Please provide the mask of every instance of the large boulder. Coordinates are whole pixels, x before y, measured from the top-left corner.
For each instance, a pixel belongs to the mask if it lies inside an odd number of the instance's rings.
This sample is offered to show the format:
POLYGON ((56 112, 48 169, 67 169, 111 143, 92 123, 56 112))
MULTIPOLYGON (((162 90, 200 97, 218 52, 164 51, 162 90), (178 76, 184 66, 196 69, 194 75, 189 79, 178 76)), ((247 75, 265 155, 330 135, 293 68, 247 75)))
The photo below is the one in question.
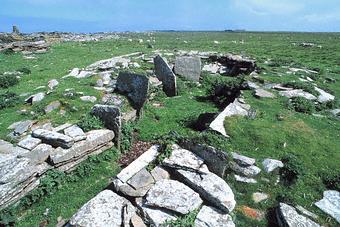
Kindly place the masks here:
POLYGON ((109 226, 116 227, 125 226, 129 226, 130 221, 131 217, 135 214, 135 209, 131 203, 126 199, 120 196, 109 190, 104 190, 80 208, 76 214, 72 216, 69 222, 70 226, 82 226, 86 227, 97 226, 109 226))
POLYGON ((194 191, 184 184, 174 180, 162 180, 158 182, 151 188, 147 194, 145 203, 150 206, 168 209, 182 214, 187 214, 192 211, 200 207, 203 202, 199 195, 194 191))
POLYGON ((172 70, 165 59, 164 60, 161 56, 157 55, 154 59, 155 73, 158 79, 162 82, 163 86, 163 90, 166 94, 166 95, 170 97, 175 96, 177 95, 176 86, 176 77, 172 70))
POLYGON ((188 57, 182 56, 183 57, 178 57, 176 58, 174 70, 176 74, 184 77, 189 80, 198 81, 199 81, 201 72, 201 59, 198 57, 191 57, 193 56, 188 57))
POLYGON ((127 94, 128 97, 132 102, 133 107, 138 110, 141 110, 148 97, 149 83, 149 79, 144 75, 135 74, 126 72, 120 72, 118 77, 117 80, 117 90, 122 93, 127 94))

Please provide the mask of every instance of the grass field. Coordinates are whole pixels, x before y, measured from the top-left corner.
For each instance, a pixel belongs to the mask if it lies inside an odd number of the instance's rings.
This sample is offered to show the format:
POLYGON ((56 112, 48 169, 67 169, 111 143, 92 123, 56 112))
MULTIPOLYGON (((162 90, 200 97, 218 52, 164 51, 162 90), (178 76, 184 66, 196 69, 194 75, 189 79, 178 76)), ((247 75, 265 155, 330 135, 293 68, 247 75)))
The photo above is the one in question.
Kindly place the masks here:
MULTIPOLYGON (((276 159, 288 158, 291 167, 298 172, 298 178, 291 184, 260 183, 253 185, 237 183, 230 177, 226 178, 235 193, 237 204, 234 214, 236 226, 269 226, 271 217, 261 221, 252 220, 242 214, 238 208, 243 205, 270 212, 280 200, 295 205, 300 205, 319 215, 319 223, 328 226, 336 226, 335 220, 328 217, 312 204, 322 198, 322 192, 328 188, 339 190, 340 160, 340 121, 330 114, 327 108, 315 112, 321 116, 297 112, 287 107, 287 99, 278 96, 274 99, 256 99, 250 91, 244 91, 243 95, 246 101, 257 112, 256 119, 240 118, 231 118, 226 120, 225 124, 230 140, 210 132, 201 133, 190 128, 187 123, 196 119, 203 112, 219 112, 220 108, 211 101, 203 101, 207 94, 206 86, 197 86, 183 80, 179 80, 179 97, 169 98, 157 91, 155 98, 146 104, 143 117, 134 125, 139 140, 150 141, 173 130, 185 137, 199 137, 211 145, 221 148, 227 152, 234 151, 257 159, 259 165, 262 160, 269 157, 276 159), (254 204, 251 199, 252 192, 261 191, 270 194, 270 199, 264 203, 254 204)), ((58 79, 60 83, 56 91, 49 95, 40 103, 31 107, 22 103, 12 107, 0 110, 0 138, 5 139, 8 132, 7 127, 15 121, 33 118, 29 114, 23 115, 16 111, 24 109, 37 111, 52 101, 61 100, 67 114, 61 115, 56 112, 34 116, 40 121, 50 121, 55 124, 78 121, 80 116, 89 112, 93 104, 85 103, 77 99, 68 99, 63 96, 65 88, 71 88, 99 98, 102 94, 92 88, 97 79, 93 78, 78 81, 72 78, 62 79, 72 67, 82 68, 98 60, 129 53, 141 51, 147 55, 156 49, 172 52, 176 50, 186 50, 211 51, 240 54, 256 59, 258 66, 263 70, 260 74, 261 79, 269 83, 297 81, 300 74, 287 74, 287 67, 305 68, 319 71, 312 77, 317 86, 330 92, 338 98, 340 97, 340 33, 259 33, 189 32, 173 33, 156 33, 152 34, 156 41, 153 49, 147 48, 147 44, 137 42, 139 38, 147 40, 150 35, 142 33, 125 34, 126 38, 98 42, 53 44, 49 53, 37 55, 37 60, 25 60, 20 53, 9 55, 0 54, 0 72, 12 71, 25 67, 31 70, 31 74, 22 76, 18 84, 10 88, 0 89, 0 94, 9 91, 19 94, 26 93, 38 93, 33 89, 46 84, 50 79, 58 79), (304 48, 297 45, 303 42, 311 42, 323 47, 304 48), (132 38, 134 42, 129 42, 127 38, 132 38), (329 83, 329 78, 336 80, 329 83), (78 111, 71 111, 74 106, 78 111), (221 43, 214 44, 215 39, 221 43)), ((119 168, 116 161, 120 155, 113 151, 109 151, 110 158, 99 159, 95 162, 91 162, 93 169, 87 174, 80 174, 80 180, 63 180, 52 193, 40 198, 28 207, 17 206, 13 211, 17 219, 16 226, 37 226, 48 219, 49 226, 55 226, 59 216, 66 220, 88 200, 107 186, 111 177, 115 175, 119 168), (51 211, 47 216, 43 215, 47 208, 51 211)), ((154 66, 143 63, 139 73, 154 66)), ((337 98, 334 108, 339 108, 339 102, 337 98)), ((272 178, 263 173, 263 177, 272 178)))

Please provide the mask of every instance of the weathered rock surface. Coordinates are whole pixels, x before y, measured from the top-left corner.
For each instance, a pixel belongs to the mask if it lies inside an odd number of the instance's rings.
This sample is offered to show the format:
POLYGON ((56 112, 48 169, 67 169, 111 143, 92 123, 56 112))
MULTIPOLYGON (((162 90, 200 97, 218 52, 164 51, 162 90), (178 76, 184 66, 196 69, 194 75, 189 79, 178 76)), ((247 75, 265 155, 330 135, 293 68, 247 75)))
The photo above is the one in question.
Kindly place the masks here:
POLYGON ((163 86, 163 90, 166 94, 166 95, 170 97, 175 96, 177 95, 176 84, 176 77, 172 70, 166 61, 166 60, 161 57, 162 56, 157 55, 154 59, 155 73, 157 77, 160 81, 162 81, 163 86))
POLYGON ((198 214, 195 221, 195 227, 235 227, 235 223, 234 225, 231 215, 221 213, 216 209, 212 207, 207 206, 203 206, 199 213, 198 214))
POLYGON ((27 136, 27 137, 19 142, 18 145, 19 146, 25 149, 30 150, 34 149, 37 146, 41 143, 41 140, 37 138, 34 138, 30 136, 27 136))
POLYGON ((241 166, 249 166, 254 165, 256 160, 252 158, 250 158, 246 156, 241 155, 234 152, 232 152, 232 157, 235 162, 241 166))
POLYGON ((94 96, 81 96, 80 99, 85 102, 89 102, 93 103, 97 101, 97 98, 94 96))
POLYGON ((277 214, 278 222, 279 226, 286 227, 286 226, 291 227, 299 226, 314 227, 319 227, 320 225, 302 215, 298 214, 295 208, 286 204, 282 203, 281 202, 277 210, 277 214))
POLYGON ((265 159, 262 163, 265 172, 269 173, 273 171, 278 168, 282 168, 284 165, 281 161, 273 159, 265 159))
POLYGON ((186 79, 195 81, 199 81, 201 72, 201 60, 199 57, 195 57, 189 56, 191 57, 176 57, 175 65, 174 70, 177 75, 180 75, 186 78, 186 79))
POLYGON ((149 84, 149 80, 145 75, 141 75, 121 72, 118 77, 117 80, 117 90, 122 93, 127 94, 128 98, 132 101, 132 105, 133 105, 135 109, 140 110, 143 106, 146 101, 148 96, 149 84))
POLYGON ((52 90, 58 86, 59 84, 58 80, 54 79, 53 79, 49 81, 48 83, 48 87, 51 91, 52 90))
POLYGON ((163 164, 172 168, 181 180, 186 184, 199 193, 202 198, 208 201, 218 208, 223 212, 231 212, 234 208, 236 203, 234 198, 234 194, 229 186, 224 180, 213 173, 210 172, 202 159, 193 153, 189 151, 184 149, 180 149, 178 146, 174 145, 172 154, 169 158, 164 160, 163 164))
POLYGON ((238 55, 236 55, 228 54, 224 56, 220 56, 214 55, 209 57, 210 60, 214 62, 218 62, 219 63, 225 67, 225 73, 232 76, 236 76, 240 74, 249 74, 254 71, 255 71, 256 67, 256 62, 253 60, 248 59, 238 55))
POLYGON ((247 177, 242 176, 235 174, 234 176, 236 181, 245 183, 249 183, 256 184, 257 182, 255 179, 247 177))
POLYGON ((255 97, 260 98, 274 98, 275 96, 274 94, 270 92, 263 89, 259 89, 261 88, 255 90, 255 97))
POLYGON ((31 120, 28 120, 24 121, 16 122, 9 126, 8 129, 10 129, 14 130, 13 133, 14 136, 21 135, 25 133, 26 132, 31 129, 31 128, 35 122, 31 120))
POLYGON ((40 139, 45 143, 49 144, 55 147, 69 148, 73 146, 74 142, 74 140, 70 137, 63 134, 46 130, 42 129, 37 129, 32 132, 32 136, 40 139))
POLYGON ((265 193, 257 192, 256 192, 252 194, 252 198, 255 203, 258 203, 268 199, 269 197, 269 195, 265 193))
POLYGON ((224 111, 219 114, 215 120, 211 123, 209 127, 213 130, 218 132, 225 136, 225 137, 229 137, 226 132, 225 129, 224 125, 224 121, 226 117, 235 116, 247 116, 250 109, 250 107, 249 105, 240 103, 236 98, 235 101, 227 106, 224 110, 224 111))
POLYGON ((198 194, 187 186, 177 181, 171 180, 161 180, 156 183, 149 191, 146 198, 146 205, 163 208, 177 212, 183 214, 187 214, 192 211, 200 207, 203 202, 198 194))
POLYGON ((149 222, 149 226, 153 226, 160 227, 167 222, 176 220, 177 219, 175 215, 168 212, 164 210, 160 210, 160 209, 143 206, 142 205, 142 210, 149 222))
POLYGON ((317 97, 318 102, 323 103, 329 102, 334 100, 335 98, 336 97, 319 88, 315 87, 315 89, 319 94, 318 99, 317 97))
POLYGON ((42 101, 45 97, 45 93, 41 92, 39 93, 38 93, 29 97, 26 100, 25 98, 25 102, 31 104, 36 103, 42 101))
POLYGON ((159 166, 156 166, 151 172, 151 174, 155 181, 159 181, 165 179, 170 179, 170 174, 163 168, 159 166))
POLYGON ((86 135, 82 129, 76 125, 72 125, 74 126, 69 127, 64 130, 64 134, 67 136, 71 137, 76 142, 83 140, 87 139, 86 138, 86 135))
POLYGON ((305 98, 309 100, 315 100, 318 98, 313 95, 309 93, 304 91, 301 89, 294 89, 296 90, 281 91, 278 93, 282 96, 284 96, 290 98, 297 97, 301 97, 305 98))
POLYGON ((54 101, 50 103, 45 107, 45 113, 49 113, 57 109, 61 106, 61 103, 58 101, 54 101))
POLYGON ((31 164, 42 164, 49 158, 50 154, 52 154, 55 149, 50 145, 44 144, 40 144, 31 151, 21 156, 28 158, 29 159, 31 164))
POLYGON ((331 216, 336 219, 339 224, 340 222, 340 192, 332 190, 328 190, 330 191, 325 191, 323 194, 324 198, 319 201, 314 204, 323 211, 331 216))
POLYGON ((247 177, 254 177, 258 175, 261 171, 261 169, 253 165, 249 166, 241 166, 234 162, 230 162, 230 168, 235 172, 239 174, 243 175, 247 177))
POLYGON ((104 190, 95 197, 88 202, 73 216, 69 222, 71 226, 111 226, 113 227, 128 226, 130 222, 131 217, 135 214, 135 209, 129 201, 124 198, 119 196, 113 192, 109 190, 104 190))

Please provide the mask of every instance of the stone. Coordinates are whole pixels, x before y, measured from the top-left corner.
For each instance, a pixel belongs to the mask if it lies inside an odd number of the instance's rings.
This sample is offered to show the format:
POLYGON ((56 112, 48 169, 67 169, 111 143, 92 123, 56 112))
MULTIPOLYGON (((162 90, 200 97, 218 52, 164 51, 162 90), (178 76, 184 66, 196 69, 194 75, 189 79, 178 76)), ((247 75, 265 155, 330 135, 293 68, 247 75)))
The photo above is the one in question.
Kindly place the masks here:
POLYGON ((216 118, 210 125, 209 127, 213 130, 218 132, 225 136, 225 137, 229 137, 226 132, 225 130, 224 123, 226 117, 237 116, 246 116, 248 115, 250 110, 250 106, 249 105, 240 103, 236 98, 235 101, 227 106, 216 118))
POLYGON ((177 220, 176 216, 173 214, 164 210, 160 210, 160 209, 150 207, 142 206, 142 210, 144 214, 148 220, 149 221, 148 226, 152 226, 159 227, 163 226, 166 222, 173 221, 177 220))
POLYGON ((82 70, 82 72, 81 70, 77 76, 74 76, 79 79, 91 77, 93 74, 93 72, 92 71, 88 71, 82 70))
POLYGON ((100 71, 116 69, 123 69, 128 68, 129 64, 132 61, 128 58, 125 57, 127 57, 140 54, 138 51, 137 53, 133 53, 128 55, 122 56, 118 56, 108 59, 98 61, 85 68, 88 70, 100 70, 100 71))
POLYGON ((79 68, 75 68, 71 70, 71 72, 65 77, 77 77, 80 71, 79 68))
POLYGON ((299 212, 300 213, 313 219, 316 220, 320 217, 319 216, 309 211, 303 207, 299 205, 298 205, 295 207, 299 212))
POLYGON ((151 188, 147 194, 145 203, 150 206, 163 208, 177 212, 185 215, 196 209, 200 207, 203 202, 199 195, 194 191, 184 184, 174 180, 162 180, 156 182, 154 186, 151 188))
POLYGON ((340 116, 340 109, 335 109, 333 110, 329 111, 336 117, 340 116))
POLYGON ((105 127, 113 131, 114 131, 115 135, 116 135, 115 140, 114 140, 118 147, 119 149, 120 145, 120 138, 121 134, 122 118, 120 108, 115 106, 109 105, 100 105, 98 104, 92 107, 91 114, 97 117, 104 123, 105 127))
POLYGON ((59 85, 59 82, 55 79, 53 79, 49 81, 48 83, 48 87, 51 91, 52 90, 59 85))
POLYGON ((172 70, 165 59, 158 55, 154 58, 155 75, 156 74, 158 80, 162 82, 163 86, 163 90, 167 96, 172 97, 177 95, 176 78, 175 74, 172 71, 172 70))
POLYGON ((202 69, 202 71, 206 71, 213 74, 217 74, 219 71, 221 67, 220 65, 215 63, 211 63, 211 64, 204 65, 202 69))
POLYGON ((106 105, 110 105, 118 107, 118 108, 122 108, 124 104, 124 100, 120 97, 116 95, 110 94, 105 94, 102 98, 101 103, 102 101, 102 104, 106 105))
POLYGON ((87 139, 86 138, 86 136, 83 130, 79 127, 75 125, 74 125, 70 127, 69 127, 64 130, 64 134, 67 136, 71 137, 76 142, 83 140, 87 139))
POLYGON ((45 113, 49 113, 57 109, 61 106, 61 103, 58 101, 54 101, 50 103, 45 107, 45 113))
POLYGON ((331 217, 335 218, 338 223, 340 223, 340 192, 333 190, 327 190, 329 191, 324 191, 323 195, 323 199, 322 199, 314 204, 324 212, 331 216, 331 217))
POLYGON ((231 152, 233 160, 239 165, 242 166, 250 166, 255 164, 256 160, 252 158, 250 158, 246 156, 241 155, 234 152, 231 152))
POLYGON ((258 175, 261 171, 261 169, 256 166, 253 165, 249 166, 241 166, 234 162, 230 162, 230 169, 234 171, 234 172, 242 175, 248 177, 254 177, 258 175))
POLYGON ((140 217, 136 214, 132 216, 130 222, 131 227, 147 227, 143 221, 141 217, 140 217))
POLYGON ((81 207, 76 214, 71 217, 69 224, 73 226, 124 226, 129 224, 131 219, 135 212, 135 208, 133 206, 128 200, 124 198, 119 196, 113 192, 109 190, 104 190, 95 197, 81 207), (125 210, 127 210, 129 215, 125 216, 125 210))
POLYGON ((199 81, 201 72, 201 59, 198 57, 176 57, 175 66, 174 68, 175 74, 182 76, 185 78, 189 80, 195 81, 199 81))
POLYGON ((201 197, 209 202, 218 208, 223 212, 227 213, 232 211, 234 209, 236 202, 234 198, 234 194, 229 186, 223 179, 219 177, 215 174, 210 172, 207 167, 204 163, 202 159, 193 153, 187 150, 183 149, 178 149, 175 144, 173 147, 173 151, 170 157, 164 160, 162 163, 172 169, 180 180, 200 194, 201 197))
POLYGON ((16 135, 22 135, 26 132, 31 129, 31 128, 35 122, 36 121, 29 120, 24 121, 16 122, 9 126, 8 129, 12 129, 14 130, 13 134, 16 135))
POLYGON ((231 215, 221 213, 221 212, 214 208, 209 206, 203 206, 199 212, 196 218, 195 223, 195 227, 235 227, 235 223, 234 225, 231 215))
MULTIPOLYGON (((246 81, 246 85, 248 89, 252 90, 256 90, 255 91, 261 88, 254 82, 248 81, 246 81)), ((262 88, 261 90, 263 90, 262 88)))
POLYGON ((165 169, 160 166, 156 166, 151 172, 151 174, 155 181, 159 181, 165 179, 170 179, 170 174, 165 169))
POLYGON ((26 99, 25 100, 26 103, 32 104, 42 101, 45 97, 45 93, 43 92, 39 92, 41 93, 38 93, 29 97, 26 99))
POLYGON ((304 91, 301 89, 294 89, 296 90, 281 91, 278 93, 282 96, 284 96, 290 98, 297 97, 301 97, 305 98, 309 100, 315 100, 318 98, 313 95, 309 93, 304 91))
POLYGON ((127 94, 128 98, 132 101, 132 106, 136 109, 140 111, 146 101, 148 96, 149 84, 149 79, 144 75, 133 74, 133 73, 120 72, 118 77, 117 80, 117 90, 122 93, 127 94))
POLYGON ((260 98, 274 98, 275 96, 274 94, 270 92, 263 89, 259 89, 261 88, 255 90, 255 97, 260 98))
POLYGON ((255 203, 259 203, 263 201, 268 199, 269 197, 269 195, 265 193, 260 192, 256 192, 252 194, 252 198, 255 203))
POLYGON ((89 102, 93 103, 97 101, 97 98, 94 96, 81 96, 80 99, 85 102, 89 102))
POLYGON ((315 87, 314 89, 319 93, 318 99, 317 97, 318 102, 323 103, 329 102, 334 100, 335 98, 336 97, 319 88, 315 87))
POLYGON ((148 165, 156 159, 159 153, 159 145, 153 145, 145 152, 139 157, 129 165, 125 168, 118 174, 117 173, 116 180, 122 181, 120 182, 125 183, 137 173, 148 166, 148 165))
POLYGON ((267 173, 269 173, 273 171, 278 168, 282 168, 284 165, 281 161, 273 159, 266 159, 262 162, 263 168, 264 166, 264 171, 267 173))
POLYGON ((70 148, 74 144, 74 140, 70 137, 62 134, 60 133, 55 132, 42 129, 37 129, 32 132, 32 136, 40 139, 45 143, 49 144, 55 147, 70 148))
POLYGON ((217 62, 221 64, 221 65, 225 67, 225 74, 227 74, 231 76, 236 76, 240 74, 246 74, 248 75, 254 71, 255 71, 256 67, 256 62, 253 60, 243 57, 239 55, 225 54, 227 55, 223 56, 212 55, 209 57, 210 61, 217 62))
POLYGON ((295 208, 284 203, 280 203, 276 213, 278 221, 279 226, 285 227, 286 226, 290 227, 301 226, 316 227, 320 227, 320 225, 311 220, 304 216, 299 214, 298 213, 295 208))
POLYGON ((41 140, 37 138, 34 138, 30 136, 27 136, 27 137, 19 142, 18 145, 19 146, 25 149, 30 150, 34 149, 37 146, 41 143, 41 140))
POLYGON ((68 128, 72 126, 73 125, 69 123, 65 123, 65 124, 60 125, 54 128, 53 131, 57 132, 61 132, 68 128))
POLYGON ((126 184, 115 184, 115 189, 116 191, 124 194, 125 195, 133 197, 143 197, 149 190, 153 185, 155 181, 154 180, 151 174, 144 168, 127 181, 126 184))
POLYGON ((236 174, 234 176, 236 181, 246 183, 256 184, 257 182, 255 179, 242 176, 240 176, 236 174))
MULTIPOLYGON (((83 140, 76 143, 70 148, 63 149, 62 147, 58 147, 50 156, 50 162, 57 167, 64 165, 67 163, 72 163, 79 159, 85 157, 89 154, 103 147, 111 142, 115 136, 113 131, 104 129, 100 130, 94 130, 86 133, 86 140, 83 140)), ((73 139, 67 136, 69 138, 73 139)))
POLYGON ((210 171, 216 174, 221 177, 223 177, 228 166, 227 166, 229 158, 226 152, 215 148, 214 147, 195 143, 189 140, 185 141, 184 141, 179 145, 184 148, 191 151, 197 155, 204 160, 204 162, 208 167, 210 171))
POLYGON ((23 155, 23 157, 25 157, 29 159, 31 164, 33 164, 35 165, 44 163, 49 157, 49 156, 54 150, 54 148, 50 145, 45 144, 41 144, 36 147, 30 152, 23 155))

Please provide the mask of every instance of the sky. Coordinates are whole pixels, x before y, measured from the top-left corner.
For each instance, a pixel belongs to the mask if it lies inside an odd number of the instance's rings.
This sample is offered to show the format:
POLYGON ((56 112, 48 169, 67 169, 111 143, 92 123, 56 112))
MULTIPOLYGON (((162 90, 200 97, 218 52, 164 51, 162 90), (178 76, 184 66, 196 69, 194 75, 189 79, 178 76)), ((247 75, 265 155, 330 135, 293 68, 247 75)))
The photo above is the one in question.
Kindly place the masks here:
POLYGON ((83 32, 118 31, 180 30, 211 30, 244 29, 251 31, 296 31, 319 32, 340 32, 340 0, 0 0, 0 32, 10 32, 13 25, 17 25, 21 32, 54 31, 83 32))

